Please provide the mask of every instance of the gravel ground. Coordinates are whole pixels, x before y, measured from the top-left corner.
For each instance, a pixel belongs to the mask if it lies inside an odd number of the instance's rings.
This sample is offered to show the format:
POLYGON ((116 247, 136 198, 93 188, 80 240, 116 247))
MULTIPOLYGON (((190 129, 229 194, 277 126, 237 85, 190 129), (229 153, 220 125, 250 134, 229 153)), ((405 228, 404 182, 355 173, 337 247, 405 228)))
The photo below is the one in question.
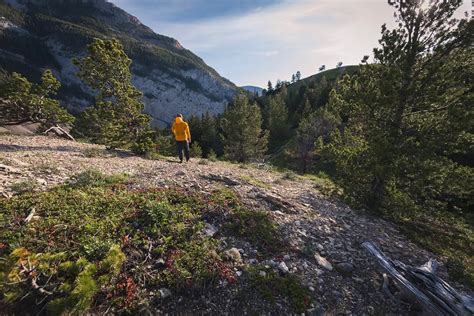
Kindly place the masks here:
MULTIPOLYGON (((263 258, 247 243, 232 237, 221 237, 221 245, 238 248, 244 261, 234 267, 237 272, 250 265, 264 266, 287 273, 293 273, 301 277, 304 286, 308 287, 312 296, 313 305, 308 314, 320 315, 325 314, 415 314, 419 312, 415 304, 411 304, 409 298, 401 297, 403 293, 398 293, 402 301, 395 300, 382 290, 382 271, 374 260, 360 245, 363 241, 374 241, 390 257, 411 265, 421 265, 431 258, 442 259, 420 248, 405 238, 394 225, 381 219, 358 212, 339 202, 322 195, 312 181, 308 179, 287 177, 283 174, 255 166, 245 167, 234 164, 193 159, 189 163, 179 164, 176 158, 149 160, 123 153, 109 154, 100 146, 41 136, 13 136, 1 135, 0 140, 0 194, 9 197, 12 193, 12 185, 27 180, 36 181, 42 190, 66 182, 72 175, 87 169, 94 168, 108 174, 128 173, 142 186, 181 186, 207 193, 219 186, 227 186, 236 192, 249 207, 266 210, 278 226, 279 237, 290 245, 286 253, 263 258)), ((174 297, 165 308, 165 312, 186 313, 191 312, 235 314, 246 313, 288 313, 287 304, 283 301, 271 305, 246 293, 246 283, 241 281, 239 286, 222 284, 222 288, 211 292, 207 295, 191 298, 174 297)), ((440 275, 447 280, 445 270, 441 266, 440 275)))

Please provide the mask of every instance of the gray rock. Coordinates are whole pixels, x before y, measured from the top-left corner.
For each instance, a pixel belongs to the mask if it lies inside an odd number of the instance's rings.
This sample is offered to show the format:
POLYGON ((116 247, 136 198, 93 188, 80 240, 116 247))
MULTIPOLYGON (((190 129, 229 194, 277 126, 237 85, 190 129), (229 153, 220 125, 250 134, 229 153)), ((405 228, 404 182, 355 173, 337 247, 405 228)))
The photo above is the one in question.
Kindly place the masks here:
POLYGON ((172 295, 171 291, 169 289, 165 288, 162 288, 158 290, 158 294, 159 293, 161 298, 166 298, 172 295))
POLYGON ((14 168, 13 167, 2 164, 0 164, 0 172, 8 173, 19 174, 22 172, 18 169, 14 168))
POLYGON ((337 271, 344 275, 348 276, 351 275, 354 269, 354 265, 348 262, 343 262, 342 263, 338 263, 335 267, 337 271))
POLYGON ((306 312, 306 315, 313 316, 322 316, 326 315, 326 311, 321 306, 317 306, 317 307, 310 309, 309 308, 306 312))
POLYGON ((218 228, 211 224, 207 223, 206 222, 204 229, 204 233, 208 236, 212 237, 213 236, 218 232, 218 228))

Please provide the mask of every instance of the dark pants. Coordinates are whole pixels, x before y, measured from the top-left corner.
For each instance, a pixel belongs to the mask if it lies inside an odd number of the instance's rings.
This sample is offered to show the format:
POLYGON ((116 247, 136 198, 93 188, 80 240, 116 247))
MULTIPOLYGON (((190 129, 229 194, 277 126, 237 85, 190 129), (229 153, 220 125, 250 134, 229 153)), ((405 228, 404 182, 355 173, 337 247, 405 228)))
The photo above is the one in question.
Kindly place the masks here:
POLYGON ((183 161, 183 150, 184 150, 186 161, 188 161, 190 157, 190 152, 189 145, 188 141, 176 141, 177 144, 178 154, 180 161, 183 161))

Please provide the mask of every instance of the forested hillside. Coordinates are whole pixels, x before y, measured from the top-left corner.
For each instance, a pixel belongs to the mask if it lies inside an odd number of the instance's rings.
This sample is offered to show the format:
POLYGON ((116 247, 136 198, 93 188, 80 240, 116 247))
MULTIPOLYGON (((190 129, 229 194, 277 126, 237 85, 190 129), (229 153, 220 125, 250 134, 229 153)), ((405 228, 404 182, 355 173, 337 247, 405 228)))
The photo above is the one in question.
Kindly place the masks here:
POLYGON ((190 51, 182 47, 177 40, 155 33, 135 18, 107 1, 98 1, 50 0, 46 1, 12 0, 1 0, 0 5, 0 67, 9 72, 18 72, 32 80, 38 80, 44 68, 52 69, 54 73, 62 82, 62 87, 58 93, 62 104, 75 114, 91 104, 94 96, 93 92, 82 84, 75 75, 76 71, 72 64, 72 59, 85 53, 86 46, 95 38, 116 38, 120 40, 129 56, 133 59, 132 71, 134 84, 143 91, 146 110, 154 119, 155 123, 168 124, 177 111, 188 113, 221 113, 226 103, 231 100, 237 88, 229 81, 221 76, 201 59, 190 51))

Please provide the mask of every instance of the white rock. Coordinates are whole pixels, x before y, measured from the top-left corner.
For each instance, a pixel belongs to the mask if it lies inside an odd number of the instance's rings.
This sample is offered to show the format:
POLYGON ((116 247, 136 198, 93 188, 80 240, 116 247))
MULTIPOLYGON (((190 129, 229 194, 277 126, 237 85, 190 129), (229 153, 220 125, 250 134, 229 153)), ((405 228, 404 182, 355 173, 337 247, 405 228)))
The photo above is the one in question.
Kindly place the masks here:
POLYGON ((47 181, 43 179, 39 178, 37 178, 36 181, 37 183, 43 186, 46 186, 47 185, 47 181))
POLYGON ((284 273, 288 273, 289 271, 289 269, 285 262, 281 261, 283 262, 280 262, 278 266, 279 270, 283 272, 284 273))
POLYGON ((315 253, 314 257, 317 263, 322 267, 330 271, 334 270, 330 262, 325 258, 321 256, 320 255, 319 253, 315 253))

